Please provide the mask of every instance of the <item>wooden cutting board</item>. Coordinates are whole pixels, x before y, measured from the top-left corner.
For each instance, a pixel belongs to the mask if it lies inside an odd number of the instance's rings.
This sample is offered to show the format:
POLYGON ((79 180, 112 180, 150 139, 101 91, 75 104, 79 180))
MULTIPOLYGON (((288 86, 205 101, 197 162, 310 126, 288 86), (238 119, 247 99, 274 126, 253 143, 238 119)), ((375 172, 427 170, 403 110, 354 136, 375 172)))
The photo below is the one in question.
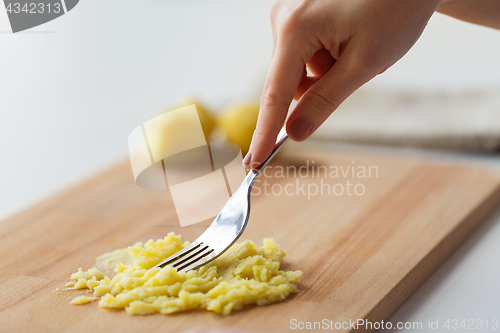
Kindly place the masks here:
MULTIPOLYGON (((63 287, 70 275, 80 267, 86 269, 94 266, 96 255, 152 238, 160 238, 173 230, 192 242, 208 224, 180 228, 168 191, 142 189, 135 185, 129 162, 125 161, 109 170, 0 223, 0 331, 47 332, 71 331, 80 332, 178 332, 197 327, 219 327, 239 329, 249 332, 271 332, 291 331, 294 323, 320 322, 324 319, 341 323, 364 318, 372 322, 388 318, 500 202, 500 175, 498 171, 469 165, 453 166, 444 162, 369 153, 360 154, 320 150, 310 150, 311 146, 290 143, 268 174, 268 190, 278 194, 280 187, 287 185, 288 194, 253 196, 250 222, 242 237, 260 243, 264 237, 273 237, 288 253, 283 264, 285 270, 303 270, 303 275, 298 284, 300 292, 279 303, 264 307, 250 306, 227 317, 204 311, 194 311, 173 315, 128 316, 124 311, 100 309, 96 302, 81 306, 68 305, 69 299, 83 292, 72 291, 56 294, 52 290, 63 287), (303 177, 309 164, 309 178, 295 177, 280 177, 278 165, 301 167, 303 177), (326 185, 345 184, 342 195, 328 194, 326 185), (326 178, 322 167, 320 177, 312 177, 313 166, 326 166, 330 173, 326 178), (361 178, 359 166, 372 167, 372 177, 361 178), (323 186, 324 195, 312 195, 316 186, 323 186), (332 177, 335 167, 340 171, 339 178, 332 177), (351 182, 351 196, 347 192, 347 180, 351 182), (354 176, 348 166, 356 168, 354 176)), ((264 186, 262 182, 259 187, 264 193, 264 186)), ((340 194, 341 186, 334 188, 340 194)))

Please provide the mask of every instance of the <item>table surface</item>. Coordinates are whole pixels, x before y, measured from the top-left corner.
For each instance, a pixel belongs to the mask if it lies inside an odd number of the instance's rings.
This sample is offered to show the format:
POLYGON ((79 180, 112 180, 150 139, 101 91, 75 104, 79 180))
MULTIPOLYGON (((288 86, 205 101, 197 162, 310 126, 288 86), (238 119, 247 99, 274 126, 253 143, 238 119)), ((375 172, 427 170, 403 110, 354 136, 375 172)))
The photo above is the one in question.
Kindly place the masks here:
MULTIPOLYGON (((478 228, 425 283, 397 310, 389 320, 395 325, 399 322, 422 322, 424 326, 430 321, 434 322, 438 320, 441 326, 448 320, 457 319, 459 324, 463 319, 483 320, 483 326, 486 320, 498 319, 498 308, 500 308, 498 278, 500 267, 497 260, 500 253, 500 206, 493 215, 481 224, 478 228)), ((322 143, 324 151, 334 150, 338 153, 367 152, 382 152, 405 156, 425 156, 438 158, 453 162, 486 165, 500 169, 500 158, 493 156, 477 156, 457 154, 442 152, 434 152, 411 149, 399 149, 342 144, 322 143)), ((422 331, 417 329, 404 331, 422 331)))
MULTIPOLYGON (((373 322, 387 319, 500 203, 500 171, 495 169, 410 156, 395 156, 389 153, 335 149, 289 142, 270 168, 260 177, 253 191, 251 218, 242 238, 254 240, 271 235, 288 253, 284 265, 290 270, 301 269, 304 273, 298 284, 300 293, 278 306, 258 307, 237 313, 224 319, 204 311, 169 316, 135 317, 114 311, 96 311, 97 303, 84 308, 68 306, 69 293, 63 293, 56 300, 50 291, 62 286, 78 267, 90 267, 99 254, 140 241, 161 237, 171 231, 192 242, 208 224, 180 227, 168 191, 154 191, 138 187, 133 180, 128 160, 5 221, 0 249, 4 259, 0 287, 3 303, 0 322, 10 327, 29 331, 44 328, 49 331, 64 329, 79 332, 103 329, 119 332, 139 330, 154 331, 161 325, 165 325, 165 332, 180 332, 199 325, 211 328, 224 328, 261 332, 283 332, 293 330, 293 319, 300 322, 329 320, 339 323, 366 317, 373 322), (338 176, 320 174, 318 166, 348 170, 353 164, 377 171, 365 175, 342 173, 338 176), (299 175, 278 176, 279 166, 297 166, 299 175), (23 283, 24 296, 32 293, 31 297, 17 298, 11 287, 23 283), (337 194, 315 191, 314 187, 326 190, 325 185, 337 194), (276 192, 278 188, 286 189, 286 194, 276 192), (339 195, 338 185, 345 190, 339 195)), ((342 331, 350 331, 349 327, 343 327, 342 331)))

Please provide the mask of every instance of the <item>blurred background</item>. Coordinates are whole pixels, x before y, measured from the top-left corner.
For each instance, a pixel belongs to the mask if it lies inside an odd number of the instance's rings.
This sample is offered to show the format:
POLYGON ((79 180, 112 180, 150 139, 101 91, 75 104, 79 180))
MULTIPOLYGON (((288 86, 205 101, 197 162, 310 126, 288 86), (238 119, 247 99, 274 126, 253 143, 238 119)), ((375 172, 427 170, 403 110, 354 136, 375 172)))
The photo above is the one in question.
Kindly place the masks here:
MULTIPOLYGON (((270 59, 272 43, 269 18, 270 1, 255 0, 243 2, 225 1, 111 0, 105 1, 87 0, 81 2, 69 13, 53 21, 23 32, 12 35, 6 12, 0 9, 0 200, 0 220, 127 157, 127 138, 132 129, 159 112, 175 108, 186 98, 194 98, 214 114, 222 114, 235 105, 258 102, 270 59)), ((401 61, 354 94, 315 135, 314 139, 389 145, 407 145, 494 153, 500 146, 500 32, 435 14, 420 40, 401 61)))

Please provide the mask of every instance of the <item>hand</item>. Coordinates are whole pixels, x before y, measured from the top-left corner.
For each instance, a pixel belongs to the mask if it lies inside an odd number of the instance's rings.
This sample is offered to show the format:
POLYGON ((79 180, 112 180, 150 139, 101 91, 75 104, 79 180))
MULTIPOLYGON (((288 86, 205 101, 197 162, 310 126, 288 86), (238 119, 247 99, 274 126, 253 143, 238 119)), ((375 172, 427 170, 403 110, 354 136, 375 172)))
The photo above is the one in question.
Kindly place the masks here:
POLYGON ((270 155, 278 133, 286 118, 289 106, 293 98, 298 99, 297 107, 292 111, 286 124, 289 137, 296 141, 302 141, 309 137, 348 96, 365 83, 391 66, 405 54, 419 38, 429 19, 439 4, 441 0, 275 0, 271 10, 271 19, 274 43, 272 60, 267 76, 261 100, 261 107, 250 150, 244 160, 245 168, 256 168, 270 155), (313 77, 306 76, 306 66, 313 73, 313 77))

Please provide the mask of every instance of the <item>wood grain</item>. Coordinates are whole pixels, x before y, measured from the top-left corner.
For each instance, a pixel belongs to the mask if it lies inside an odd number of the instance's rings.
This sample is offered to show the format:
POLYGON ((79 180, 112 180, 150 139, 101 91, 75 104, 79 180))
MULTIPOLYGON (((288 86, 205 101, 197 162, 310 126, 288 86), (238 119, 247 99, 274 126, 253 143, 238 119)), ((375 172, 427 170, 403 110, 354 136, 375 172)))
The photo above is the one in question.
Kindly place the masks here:
POLYGON ((125 312, 98 308, 97 303, 80 306, 68 305, 70 299, 85 292, 68 291, 60 294, 51 291, 58 287, 62 288, 77 267, 89 268, 94 265, 96 256, 108 251, 152 238, 159 238, 171 231, 182 234, 183 238, 191 241, 204 231, 207 223, 180 228, 168 191, 141 189, 135 185, 128 160, 97 176, 40 203, 0 223, 0 331, 49 332, 69 331, 78 332, 110 331, 115 332, 179 332, 198 327, 218 327, 240 329, 247 332, 273 332, 290 331, 290 319, 300 322, 330 320, 337 323, 364 318, 373 322, 388 318, 451 253, 500 202, 500 175, 499 171, 468 165, 451 165, 443 162, 383 155, 327 152, 292 143, 267 174, 273 177, 263 177, 257 186, 263 192, 265 179, 268 189, 287 188, 292 195, 260 195, 252 197, 252 212, 248 227, 242 238, 259 242, 266 237, 273 237, 288 253, 283 266, 287 270, 301 269, 304 273, 298 284, 300 292, 283 302, 264 307, 251 306, 228 317, 200 311, 194 311, 174 315, 128 316, 125 312), (360 178, 349 175, 338 177, 275 177, 279 165, 294 166, 312 172, 312 161, 316 167, 377 166, 378 177, 360 178), (297 185, 307 187, 343 184, 348 180, 353 184, 364 184, 364 195, 313 195, 296 191, 297 185))

